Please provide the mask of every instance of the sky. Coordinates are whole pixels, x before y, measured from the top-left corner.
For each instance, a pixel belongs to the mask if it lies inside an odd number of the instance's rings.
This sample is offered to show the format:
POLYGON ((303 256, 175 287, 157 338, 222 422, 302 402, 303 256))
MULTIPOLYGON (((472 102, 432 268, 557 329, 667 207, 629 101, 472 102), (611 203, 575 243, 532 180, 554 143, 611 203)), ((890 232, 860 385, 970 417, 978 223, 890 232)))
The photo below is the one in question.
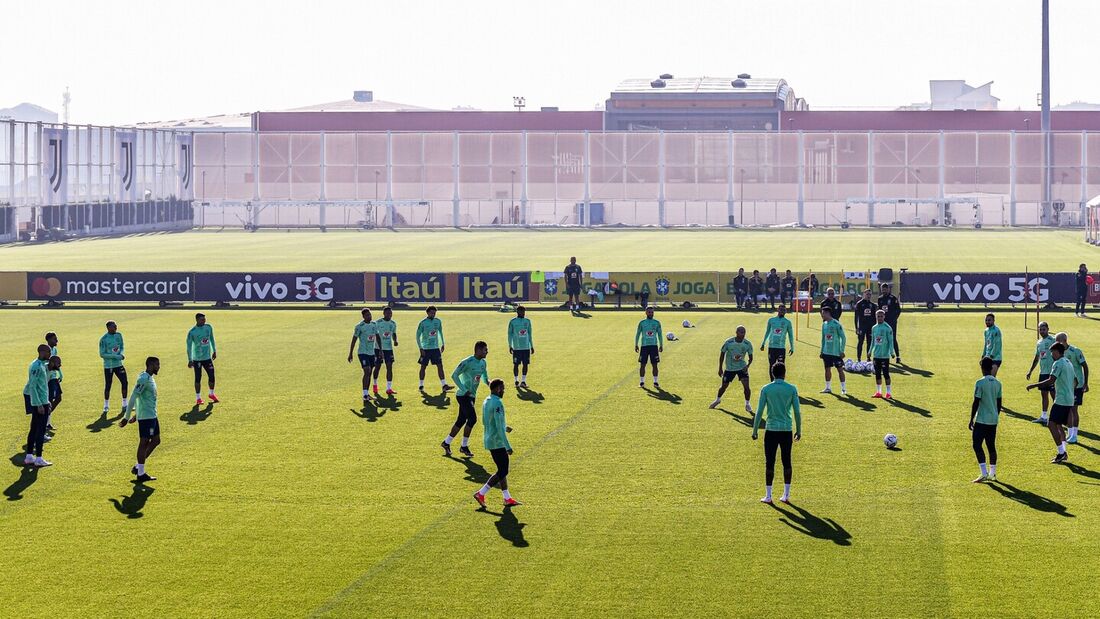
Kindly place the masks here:
MULTIPOLYGON (((992 80, 1002 109, 1035 109, 1040 80, 1040 0, 898 0, 554 1, 268 0, 115 1, 111 0, 4 0, 2 14, 0 108, 27 101, 61 112, 61 94, 68 85, 72 93, 71 122, 108 125, 289 108, 351 98, 352 90, 373 90, 377 99, 438 108, 510 109, 513 95, 525 95, 529 108, 596 109, 622 79, 670 73, 679 76, 733 76, 739 73, 782 78, 812 107, 892 107, 928 100, 929 79, 963 79, 976 86, 992 80)), ((1052 102, 1100 101, 1100 73, 1095 35, 1100 19, 1100 0, 1051 0, 1052 102)))

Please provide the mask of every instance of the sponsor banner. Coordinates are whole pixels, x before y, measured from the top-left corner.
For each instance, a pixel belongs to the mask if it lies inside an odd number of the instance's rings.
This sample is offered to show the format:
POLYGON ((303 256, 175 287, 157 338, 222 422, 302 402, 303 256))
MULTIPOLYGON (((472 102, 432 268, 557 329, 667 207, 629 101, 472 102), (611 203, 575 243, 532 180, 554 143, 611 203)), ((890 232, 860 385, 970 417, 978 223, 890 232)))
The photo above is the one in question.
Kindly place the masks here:
POLYGON ((1086 299, 1089 304, 1100 304, 1100 273, 1095 273, 1089 276, 1092 278, 1092 283, 1087 286, 1088 293, 1086 299))
POLYGON ((115 138, 114 150, 115 156, 115 186, 116 199, 121 202, 134 202, 137 191, 136 132, 116 130, 114 134, 115 138))
POLYGON ((364 298, 364 282, 362 273, 196 273, 195 278, 195 301, 253 302, 313 302, 346 301, 361 302, 364 298))
POLYGON ((1073 273, 1030 273, 1025 278, 1025 273, 922 273, 906 272, 903 276, 904 295, 900 298, 904 302, 925 303, 930 301, 936 303, 1022 303, 1026 301, 1034 302, 1037 296, 1039 302, 1072 302, 1076 296, 1073 273))
POLYGON ((609 274, 609 281, 617 284, 623 297, 633 299, 634 295, 648 293, 650 302, 681 302, 689 300, 695 302, 714 302, 718 300, 719 293, 718 272, 645 272, 635 273, 613 272, 609 274))
MULTIPOLYGON (((568 299, 564 274, 560 271, 552 272, 548 271, 544 273, 543 281, 538 284, 538 295, 531 298, 536 298, 541 302, 564 304, 568 299)), ((588 298, 587 291, 593 289, 603 292, 609 281, 610 274, 606 272, 584 272, 581 285, 582 297, 588 298)))
POLYGON ((89 301, 193 301, 194 275, 190 273, 119 272, 106 273, 86 272, 32 272, 26 274, 26 292, 28 300, 89 301))
POLYGON ((27 273, 23 272, 0 272, 0 300, 7 301, 23 301, 27 299, 27 273))
POLYGON ((176 164, 178 181, 176 195, 178 199, 185 201, 194 200, 193 175, 193 140, 190 134, 176 135, 176 164))
POLYGON ((68 131, 60 128, 42 128, 42 168, 40 176, 41 182, 41 195, 42 203, 46 205, 61 205, 67 203, 67 184, 66 173, 67 169, 68 131))
POLYGON ((457 300, 461 302, 520 302, 528 300, 528 295, 530 279, 530 272, 501 272, 497 273, 458 273, 458 293, 457 300))
POLYGON ((366 288, 368 292, 366 296, 368 301, 379 302, 426 303, 440 303, 447 300, 447 274, 437 272, 433 273, 366 273, 367 283, 366 288))

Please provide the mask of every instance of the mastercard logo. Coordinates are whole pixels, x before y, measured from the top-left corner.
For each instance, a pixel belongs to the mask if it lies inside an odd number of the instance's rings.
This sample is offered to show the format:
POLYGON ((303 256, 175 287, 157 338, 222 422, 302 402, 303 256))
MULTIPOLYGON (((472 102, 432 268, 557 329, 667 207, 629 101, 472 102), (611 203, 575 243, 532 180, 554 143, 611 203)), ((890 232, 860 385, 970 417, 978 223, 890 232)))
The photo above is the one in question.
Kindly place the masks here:
POLYGON ((32 292, 38 296, 43 296, 56 297, 61 291, 62 285, 60 280, 54 277, 37 277, 32 283, 32 292))

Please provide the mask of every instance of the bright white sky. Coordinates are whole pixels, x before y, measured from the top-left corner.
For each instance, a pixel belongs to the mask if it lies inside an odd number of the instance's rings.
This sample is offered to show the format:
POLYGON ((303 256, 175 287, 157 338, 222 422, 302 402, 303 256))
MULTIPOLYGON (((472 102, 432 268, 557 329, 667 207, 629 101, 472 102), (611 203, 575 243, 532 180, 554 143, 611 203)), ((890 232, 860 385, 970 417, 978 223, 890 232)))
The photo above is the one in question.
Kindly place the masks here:
MULTIPOLYGON (((105 0, 5 0, 2 11, 0 108, 27 100, 60 112, 63 88, 72 88, 72 123, 115 124, 284 108, 348 99, 354 89, 374 90, 377 99, 448 109, 461 105, 487 109, 510 109, 512 95, 525 95, 531 107, 592 110, 621 79, 669 72, 680 76, 749 74, 784 78, 812 106, 889 107, 928 100, 928 79, 965 79, 974 86, 992 80, 1002 109, 1035 108, 1040 79, 1040 0, 878 0, 574 1, 266 0, 109 1, 105 0)), ((1097 0, 1052 0, 1052 99, 1055 104, 1079 100, 1100 102, 1100 64, 1095 40, 1100 8, 1097 0)))

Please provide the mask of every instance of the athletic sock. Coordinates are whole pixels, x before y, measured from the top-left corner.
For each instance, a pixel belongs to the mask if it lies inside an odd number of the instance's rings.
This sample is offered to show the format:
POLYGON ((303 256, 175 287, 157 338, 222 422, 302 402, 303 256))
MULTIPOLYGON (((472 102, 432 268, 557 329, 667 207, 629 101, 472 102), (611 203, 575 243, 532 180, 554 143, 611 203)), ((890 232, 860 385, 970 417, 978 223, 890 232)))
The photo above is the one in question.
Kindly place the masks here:
POLYGON ((443 439, 443 443, 449 445, 452 443, 454 437, 448 435, 443 439))
POLYGON ((367 389, 363 389, 362 392, 363 397, 365 398, 369 396, 369 390, 367 389))
POLYGON ((785 483, 784 486, 784 492, 783 497, 785 498, 789 498, 791 485, 790 483, 785 483))
POLYGON ((1078 428, 1076 427, 1073 427, 1069 428, 1070 437, 1072 438, 1076 438, 1078 434, 1078 428))
POLYGON ((772 498, 772 486, 770 485, 766 485, 766 493, 765 498, 770 499, 772 498))
POLYGON ((996 471, 997 465, 995 464, 991 464, 990 467, 990 474, 994 476, 996 475, 996 471))
POLYGON ((104 404, 104 408, 109 408, 109 400, 106 400, 105 398, 104 404))
POLYGON ((526 374, 522 374, 521 377, 521 382, 526 382, 526 374))
POLYGON ((747 407, 751 407, 751 405, 750 400, 745 399, 745 406, 747 407))
POLYGON ((886 394, 888 395, 892 395, 892 391, 891 386, 892 385, 888 384, 886 386, 886 394))
POLYGON ((139 462, 136 466, 138 475, 143 475, 145 472, 145 465, 139 462))
POLYGON ((510 492, 511 491, 504 489, 506 490, 502 490, 503 496, 505 500, 511 499, 512 498, 510 492))
POLYGON ((1063 442, 1058 444, 1057 448, 1058 454, 1065 454, 1066 452, 1066 444, 1067 443, 1063 442))
POLYGON ((825 388, 829 390, 831 390, 831 381, 827 380, 825 382, 825 388))
POLYGON ((1047 410, 1043 410, 1041 413, 1040 419, 1047 419, 1048 417, 1048 412, 1047 410))
POLYGON ((197 392, 196 395, 196 399, 201 399, 201 392, 197 392))
POLYGON ((123 398, 122 401, 122 406, 124 410, 127 407, 128 403, 128 398, 123 398))
POLYGON ((422 388, 424 387, 424 380, 422 379, 420 380, 419 381, 419 387, 422 388))
POLYGON ((490 485, 486 482, 479 491, 479 494, 483 495, 483 496, 488 494, 491 489, 490 485))
POLYGON ((440 382, 441 386, 446 386, 447 383, 446 383, 445 379, 440 379, 440 382))
POLYGON ((840 386, 842 391, 846 390, 846 382, 844 381, 840 381, 840 386))
POLYGON ((208 390, 208 396, 213 396, 215 395, 215 391, 213 389, 209 389, 211 390, 208 390))
POLYGON ((386 381, 387 389, 388 390, 392 390, 392 381, 386 381))
POLYGON ((465 448, 469 446, 469 437, 464 435, 461 441, 461 446, 465 448))
POLYGON ((984 477, 988 475, 988 473, 987 464, 983 462, 984 463, 979 463, 980 471, 982 476, 984 477))

